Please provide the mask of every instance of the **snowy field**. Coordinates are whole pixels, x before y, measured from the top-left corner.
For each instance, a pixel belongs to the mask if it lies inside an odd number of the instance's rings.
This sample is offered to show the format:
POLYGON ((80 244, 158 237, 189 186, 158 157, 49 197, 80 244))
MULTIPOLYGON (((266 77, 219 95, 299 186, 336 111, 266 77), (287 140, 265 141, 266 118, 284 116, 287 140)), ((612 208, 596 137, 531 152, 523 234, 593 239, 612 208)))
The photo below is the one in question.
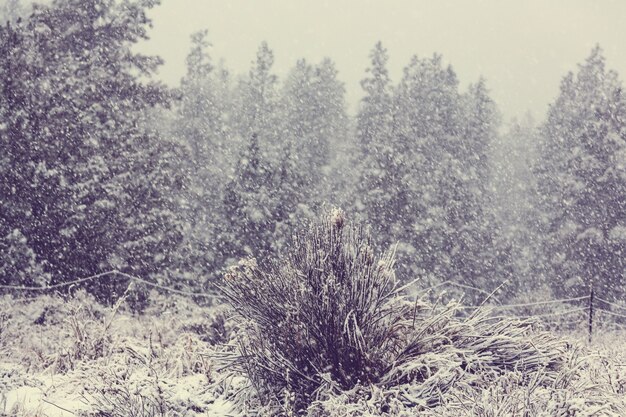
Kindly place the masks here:
MULTIPOLYGON (((143 314, 133 314, 125 303, 110 307, 101 306, 86 294, 80 293, 67 301, 57 297, 42 296, 26 301, 5 296, 0 299, 0 409, 0 415, 20 417, 131 416, 241 416, 250 414, 235 408, 234 395, 246 385, 246 377, 219 368, 224 352, 235 351, 237 327, 228 320, 225 307, 202 307, 180 296, 151 294, 152 301, 143 314)), ((539 410, 537 416, 620 416, 626 409, 626 333, 599 328, 592 344, 587 343, 584 324, 578 329, 559 334, 567 340, 567 345, 553 347, 567 357, 562 369, 558 370, 549 384, 534 386, 528 377, 513 369, 495 377, 484 375, 472 383, 479 384, 482 377, 489 384, 477 392, 462 383, 454 395, 457 399, 446 398, 447 403, 419 415, 446 416, 523 416, 523 410, 539 410)), ((383 389, 363 399, 353 392, 333 398, 327 415, 385 415, 410 416, 411 408, 398 407, 388 415, 380 407, 383 389)), ((424 397, 420 384, 415 382, 413 387, 404 387, 404 394, 424 397)), ((452 372, 451 364, 437 363, 438 372, 452 372)))
POLYGON ((237 379, 228 387, 219 383, 221 376, 216 367, 214 355, 229 338, 231 329, 224 327, 224 318, 220 308, 200 307, 177 297, 156 297, 162 304, 156 301, 142 315, 132 315, 124 304, 111 308, 103 307, 83 293, 66 301, 54 297, 43 296, 30 301, 16 301, 8 297, 3 297, 0 321, 0 409, 6 416, 45 416, 106 415, 124 416, 199 415, 221 416, 228 415, 230 392, 237 387, 237 379))

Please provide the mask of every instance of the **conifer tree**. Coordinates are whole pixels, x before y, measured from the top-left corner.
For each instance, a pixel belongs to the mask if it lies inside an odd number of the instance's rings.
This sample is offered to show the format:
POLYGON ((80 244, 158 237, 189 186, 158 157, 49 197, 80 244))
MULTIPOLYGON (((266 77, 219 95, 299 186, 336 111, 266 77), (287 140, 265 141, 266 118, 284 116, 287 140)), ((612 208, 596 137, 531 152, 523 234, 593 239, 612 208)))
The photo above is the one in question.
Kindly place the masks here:
POLYGON ((231 176, 238 155, 229 124, 231 102, 228 72, 222 68, 213 64, 209 51, 208 30, 191 34, 191 48, 186 60, 187 70, 185 77, 181 80, 180 95, 172 130, 174 135, 186 146, 189 156, 185 161, 184 167, 188 185, 183 194, 183 200, 186 206, 183 211, 186 225, 184 250, 187 263, 196 270, 195 275, 212 275, 218 266, 219 258, 214 243, 218 237, 219 229, 218 225, 222 222, 222 206, 226 184, 231 176))
POLYGON ((274 55, 266 42, 262 42, 258 50, 248 76, 240 81, 234 93, 234 113, 232 119, 233 132, 239 137, 242 149, 248 146, 251 136, 256 133, 260 148, 266 158, 273 158, 276 163, 276 158, 280 153, 281 138, 279 134, 280 126, 278 107, 278 77, 273 73, 274 55))
POLYGON ((459 93, 457 77, 451 67, 444 67, 441 57, 436 55, 429 59, 413 58, 405 70, 401 81, 392 93, 385 67, 387 56, 380 43, 373 51, 369 77, 362 82, 367 94, 363 101, 358 119, 357 133, 363 160, 359 184, 363 212, 376 232, 375 236, 385 244, 398 243, 399 273, 406 277, 421 276, 425 282, 460 281, 482 287, 494 287, 508 277, 508 261, 509 249, 506 241, 499 242, 495 220, 486 207, 491 195, 487 192, 489 176, 487 154, 490 143, 496 137, 497 112, 482 79, 465 94, 459 93))
POLYGON ((528 114, 520 120, 513 120, 504 133, 498 136, 490 150, 490 169, 493 173, 489 182, 493 196, 488 207, 493 213, 500 228, 500 239, 507 242, 513 255, 509 257, 510 267, 515 278, 511 285, 519 287, 520 292, 538 291, 547 288, 547 279, 544 269, 544 254, 539 243, 542 239, 537 227, 540 216, 536 187, 536 178, 532 172, 538 152, 538 129, 532 117, 528 114))
MULTIPOLYGON (((0 172, 2 201, 0 216, 9 229, 19 229, 38 261, 56 282, 115 268, 147 277, 169 266, 171 249, 178 245, 181 230, 177 214, 176 190, 182 186, 178 168, 179 150, 175 144, 162 138, 146 124, 146 110, 168 103, 169 93, 162 85, 141 81, 154 73, 161 60, 134 53, 131 47, 145 37, 149 21, 146 15, 147 2, 131 1, 120 3, 110 0, 55 0, 49 6, 36 6, 29 19, 14 26, 6 25, 0 31, 0 47, 4 52, 0 61, 0 72, 4 81, 0 99, 1 148, 7 150, 0 172)), ((108 292, 93 288, 103 295, 108 292)))
POLYGON ((458 146, 461 123, 461 105, 456 76, 451 67, 444 67, 441 56, 435 55, 429 59, 412 58, 396 91, 394 98, 394 121, 391 142, 394 146, 394 155, 396 170, 394 186, 395 200, 392 206, 399 220, 392 235, 399 243, 400 259, 407 259, 405 265, 412 275, 420 274, 434 281, 459 278, 451 273, 451 266, 454 262, 455 246, 448 238, 457 226, 454 219, 449 217, 452 211, 460 212, 459 174, 462 170, 460 162, 451 151, 458 146))
POLYGON ((317 65, 308 64, 305 60, 299 60, 288 76, 282 91, 282 109, 283 127, 281 134, 283 142, 292 141, 293 157, 298 159, 299 175, 305 187, 302 191, 302 202, 313 208, 317 206, 330 195, 330 180, 326 173, 334 157, 335 151, 334 145, 344 141, 347 130, 347 116, 345 112, 344 86, 337 78, 337 71, 331 59, 324 59, 317 65))
POLYGON ((357 205, 375 232, 382 244, 389 244, 393 242, 393 225, 400 221, 396 214, 391 208, 397 206, 395 194, 400 191, 397 177, 398 169, 396 156, 399 151, 394 145, 398 142, 392 141, 393 116, 392 88, 386 67, 388 59, 387 51, 379 41, 370 53, 371 64, 367 69, 368 77, 361 81, 361 85, 366 95, 362 100, 357 119, 356 141, 360 151, 359 181, 357 183, 357 205))
POLYGON ((548 255, 555 288, 559 293, 575 294, 586 293, 590 284, 606 298, 623 293, 626 268, 626 172, 624 163, 626 152, 626 102, 623 96, 623 87, 615 71, 607 71, 601 49, 597 46, 575 74, 570 72, 561 83, 560 95, 551 106, 542 133, 541 159, 536 169, 543 213, 544 249, 548 255))
POLYGON ((222 211, 222 220, 219 226, 219 266, 245 256, 255 256, 262 257, 270 251, 272 237, 275 227, 276 203, 273 190, 280 146, 278 134, 279 130, 277 110, 278 106, 276 87, 278 81, 272 70, 274 60, 273 53, 264 41, 260 46, 247 79, 241 81, 235 93, 235 102, 236 106, 233 129, 243 142, 232 178, 228 183, 224 192, 222 211))
POLYGON ((389 135, 393 118, 392 109, 392 88, 387 68, 388 52, 379 41, 370 53, 371 64, 366 70, 369 76, 361 81, 361 86, 365 93, 357 118, 357 133, 358 141, 364 152, 374 154, 378 151, 377 147, 381 145, 389 135))
POLYGON ((220 238, 222 251, 226 262, 249 256, 263 257, 269 253, 271 245, 271 238, 275 227, 274 218, 275 202, 272 198, 272 171, 262 156, 257 134, 253 133, 247 146, 242 153, 238 162, 233 180, 227 186, 224 202, 225 222, 220 238))

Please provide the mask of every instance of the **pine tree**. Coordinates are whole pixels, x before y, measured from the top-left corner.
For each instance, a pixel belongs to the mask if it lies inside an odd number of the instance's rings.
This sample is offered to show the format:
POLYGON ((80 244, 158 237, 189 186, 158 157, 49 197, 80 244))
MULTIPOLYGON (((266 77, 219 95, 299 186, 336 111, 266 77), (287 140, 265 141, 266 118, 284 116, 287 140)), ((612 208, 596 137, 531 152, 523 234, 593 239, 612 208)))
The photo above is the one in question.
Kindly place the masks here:
POLYGON ((603 297, 612 297, 623 292, 626 267, 626 232, 626 177, 624 163, 626 151, 626 102, 623 96, 623 87, 615 72, 607 71, 601 49, 597 46, 575 74, 570 73, 563 79, 559 96, 550 108, 547 120, 543 128, 542 157, 537 170, 544 214, 542 231, 546 237, 544 249, 548 254, 557 292, 574 293, 588 292, 586 286, 593 285, 603 297))
POLYGON ((126 2, 122 4, 109 0, 55 0, 48 6, 37 6, 28 20, 15 26, 5 25, 0 34, 1 47, 5 52, 0 63, 0 72, 4 81, 0 101, 0 125, 5 127, 0 137, 7 156, 0 172, 3 201, 0 215, 9 228, 19 228, 38 259, 55 282, 114 268, 145 276, 166 268, 170 261, 169 253, 180 241, 180 226, 176 212, 175 191, 182 186, 178 166, 178 148, 149 129, 145 120, 147 110, 167 103, 169 94, 160 84, 142 82, 140 77, 150 77, 161 61, 131 52, 132 45, 146 37, 147 19, 145 2, 126 2))
POLYGON ((391 142, 394 147, 394 158, 396 167, 396 178, 393 188, 396 198, 390 209, 396 211, 399 220, 392 235, 399 243, 400 257, 412 276, 418 274, 434 281, 458 279, 452 266, 457 249, 449 237, 458 227, 450 216, 453 211, 460 212, 459 173, 463 172, 459 161, 451 150, 458 147, 462 108, 456 75, 450 66, 444 68, 441 56, 435 55, 429 59, 412 58, 396 91, 394 98, 394 121, 391 142))
POLYGON ((347 117, 345 107, 345 88, 343 83, 338 80, 338 72, 333 61, 325 57, 315 68, 315 74, 311 88, 315 93, 314 109, 315 125, 318 135, 309 144, 309 151, 312 163, 324 169, 333 158, 333 144, 343 141, 347 128, 347 117))
POLYGON ((225 187, 232 173, 237 156, 229 125, 230 97, 229 74, 224 69, 213 65, 209 50, 208 31, 195 32, 191 37, 191 49, 187 57, 187 73, 181 82, 180 95, 175 118, 172 123, 172 131, 186 146, 190 156, 185 162, 185 173, 189 187, 184 190, 183 199, 185 203, 184 216, 186 225, 184 250, 187 263, 196 270, 195 275, 205 275, 213 273, 217 267, 218 255, 213 243, 218 237, 225 187))
POLYGON ((244 256, 256 256, 260 258, 269 254, 276 223, 276 203, 273 188, 280 156, 279 130, 277 110, 278 106, 276 89, 277 77, 272 73, 273 53, 264 41, 260 46, 247 79, 241 81, 235 93, 236 106, 233 129, 244 142, 232 178, 228 183, 224 192, 222 211, 222 219, 219 229, 218 249, 219 255, 218 265, 222 266, 244 256))
POLYGON ((388 245, 396 238, 393 234, 393 226, 401 221, 398 216, 402 215, 391 208, 397 206, 396 199, 396 193, 400 191, 398 181, 398 169, 396 156, 399 151, 394 145, 398 143, 392 140, 393 116, 392 88, 386 67, 388 59, 387 51, 379 41, 370 54, 371 64, 366 70, 369 76, 361 81, 361 85, 366 94, 362 100, 357 119, 356 141, 359 147, 360 155, 359 180, 357 184, 357 206, 368 221, 381 243, 388 245))
POLYGON ((194 173, 198 187, 216 194, 220 191, 209 189, 224 181, 218 180, 214 177, 225 176, 228 171, 228 165, 233 162, 228 152, 230 145, 230 129, 228 125, 229 113, 229 77, 227 71, 213 65, 207 49, 212 45, 207 41, 208 32, 205 30, 191 35, 192 48, 187 57, 187 72, 181 83, 180 93, 182 97, 178 109, 177 134, 188 143, 191 153, 194 173))
POLYGON ((298 170, 297 175, 303 183, 299 201, 312 209, 319 207, 321 203, 329 198, 332 192, 332 180, 328 175, 329 167, 336 154, 336 144, 344 142, 347 131, 347 118, 344 99, 345 91, 343 84, 337 79, 337 71, 332 60, 324 59, 317 65, 310 65, 304 60, 299 60, 288 76, 282 91, 281 116, 283 123, 281 134, 284 143, 290 142, 292 156, 299 162, 293 167, 298 170))
POLYGON ((415 55, 409 64, 404 70, 404 74, 396 94, 395 105, 397 109, 396 125, 397 133, 408 137, 441 139, 446 136, 457 136, 461 129, 462 112, 457 77, 451 66, 444 67, 441 55, 434 55, 429 59, 420 59, 415 55))
POLYGON ((509 281, 502 292, 506 292, 509 296, 516 293, 519 285, 519 280, 512 280, 512 263, 511 242, 503 229, 503 225, 493 209, 495 196, 491 188, 492 171, 489 159, 491 147, 498 141, 497 129, 500 123, 500 117, 495 103, 489 95, 485 80, 481 77, 477 83, 470 85, 467 92, 462 96, 463 114, 460 138, 457 148, 450 151, 460 161, 461 171, 456 174, 461 180, 458 216, 458 231, 452 239, 456 239, 460 249, 456 258, 458 266, 454 267, 474 285, 480 287, 493 288, 504 282, 509 281))
POLYGON ((365 96, 362 100, 357 119, 357 137, 363 151, 367 153, 377 153, 379 147, 389 135, 393 119, 392 108, 392 88, 387 68, 388 56, 387 51, 379 41, 370 53, 371 64, 366 70, 370 77, 361 80, 361 87, 365 92, 365 96))
POLYGON ((303 173, 299 166, 299 162, 294 155, 291 142, 286 140, 278 169, 274 171, 272 178, 272 188, 271 198, 274 203, 273 219, 275 223, 274 230, 271 240, 271 251, 275 255, 285 252, 288 248, 288 244, 294 232, 302 224, 303 220, 313 216, 306 204, 306 196, 302 193, 307 189, 305 179, 302 177, 303 173))
POLYGON ((280 121, 278 114, 278 95, 277 90, 278 78, 272 71, 274 60, 274 53, 264 41, 257 50, 256 60, 252 63, 252 67, 247 78, 241 80, 234 93, 234 113, 232 120, 234 132, 239 136, 243 149, 247 146, 252 135, 256 134, 261 149, 265 157, 271 159, 274 164, 281 150, 280 121))
POLYGON ((387 56, 380 43, 373 50, 369 77, 362 82, 367 94, 362 103, 357 130, 363 160, 359 184, 363 212, 372 226, 379 241, 388 244, 398 243, 399 271, 407 279, 415 275, 424 277, 424 282, 459 281, 482 287, 494 287, 507 277, 509 249, 506 241, 499 242, 495 220, 486 207, 489 203, 487 154, 490 143, 496 137, 497 112, 482 80, 465 94, 460 94, 455 74, 451 67, 444 67, 440 55, 425 60, 414 57, 406 68, 400 84, 392 92, 385 67, 387 56))
POLYGON ((471 166, 475 171, 475 176, 481 187, 486 187, 489 177, 489 167, 488 156, 490 148, 497 139, 497 128, 500 123, 500 117, 495 103, 489 95, 485 79, 481 77, 477 83, 470 85, 466 94, 462 96, 464 119, 462 131, 463 143, 458 150, 462 153, 458 156, 471 162, 471 166))
POLYGON ((253 133, 247 146, 241 156, 236 168, 235 177, 227 186, 224 203, 225 219, 224 229, 220 238, 223 254, 227 262, 248 256, 254 256, 261 259, 270 253, 271 239, 275 227, 274 218, 275 202, 272 198, 272 174, 271 169, 262 157, 257 133, 253 133))

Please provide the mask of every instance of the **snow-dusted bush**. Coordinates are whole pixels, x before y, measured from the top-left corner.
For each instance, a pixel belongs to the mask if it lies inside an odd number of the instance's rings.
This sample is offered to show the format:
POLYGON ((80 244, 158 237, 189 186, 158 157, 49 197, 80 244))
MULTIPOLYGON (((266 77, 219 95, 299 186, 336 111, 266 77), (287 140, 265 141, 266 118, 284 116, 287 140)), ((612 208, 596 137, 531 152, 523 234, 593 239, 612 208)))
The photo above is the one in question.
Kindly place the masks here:
POLYGON ((306 232, 294 239, 290 253, 283 259, 264 262, 261 266, 253 259, 243 261, 227 273, 223 281, 223 293, 245 322, 241 324, 244 335, 240 341, 240 357, 238 363, 248 376, 263 402, 272 402, 276 399, 290 397, 295 408, 302 408, 313 400, 321 386, 335 386, 339 389, 349 389, 360 383, 364 384, 379 381, 389 364, 392 356, 400 352, 401 340, 406 324, 402 323, 402 306, 397 303, 392 252, 376 257, 369 235, 362 226, 347 224, 344 213, 334 209, 306 232))
MULTIPOLYGON (((480 392, 505 379, 515 380, 514 386, 523 389, 548 390, 553 393, 566 392, 578 383, 576 368, 567 362, 572 350, 567 342, 548 333, 535 331, 530 321, 493 317, 484 309, 468 315, 459 315, 458 304, 439 305, 420 299, 408 300, 395 280, 393 252, 379 256, 375 254, 369 235, 361 225, 348 224, 342 211, 333 210, 295 239, 289 254, 280 260, 258 262, 246 259, 228 272, 223 281, 223 292, 238 314, 241 327, 238 355, 233 364, 249 379, 251 390, 244 394, 242 405, 255 407, 250 398, 260 401, 262 409, 269 413, 308 413, 313 416, 332 415, 408 415, 429 410, 444 410, 453 403, 461 408, 480 401, 476 397, 480 392), (330 410, 343 410, 336 414, 330 410)), ((593 398, 590 407, 597 403, 593 398)))

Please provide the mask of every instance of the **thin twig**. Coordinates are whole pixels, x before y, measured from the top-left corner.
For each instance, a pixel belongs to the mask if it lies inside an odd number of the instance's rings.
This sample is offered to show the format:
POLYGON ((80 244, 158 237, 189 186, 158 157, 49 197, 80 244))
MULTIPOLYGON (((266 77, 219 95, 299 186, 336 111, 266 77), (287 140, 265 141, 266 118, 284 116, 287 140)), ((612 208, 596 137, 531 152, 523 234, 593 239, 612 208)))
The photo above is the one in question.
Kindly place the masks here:
POLYGON ((70 410, 60 406, 45 399, 42 399, 42 401, 48 404, 58 408, 73 415, 77 415, 76 413, 70 410))

